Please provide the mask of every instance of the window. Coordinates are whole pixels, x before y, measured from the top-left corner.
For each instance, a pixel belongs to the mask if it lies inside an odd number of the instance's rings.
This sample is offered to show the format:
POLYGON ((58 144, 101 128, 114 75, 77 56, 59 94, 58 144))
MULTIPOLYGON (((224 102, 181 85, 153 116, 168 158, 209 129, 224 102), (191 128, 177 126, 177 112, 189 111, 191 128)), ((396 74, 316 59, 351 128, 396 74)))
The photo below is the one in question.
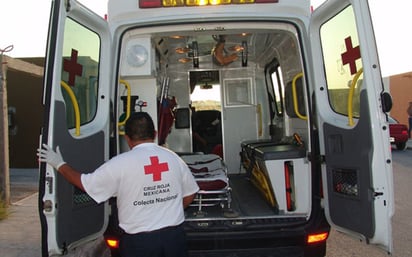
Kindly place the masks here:
POLYGON ((276 68, 272 71, 271 76, 271 86, 269 91, 270 93, 269 95, 274 99, 270 99, 272 100, 274 104, 274 111, 276 111, 277 116, 282 116, 283 114, 283 104, 284 88, 282 75, 282 71, 280 67, 281 66, 276 66, 276 68))
POLYGON ((74 128, 76 124, 76 119, 80 119, 80 125, 88 123, 94 118, 97 108, 98 84, 98 74, 99 60, 100 40, 98 35, 94 32, 68 18, 66 21, 63 47, 62 80, 61 84, 62 88, 62 93, 65 100, 68 128, 74 128), (78 105, 78 113, 76 110, 75 105, 78 105))
POLYGON ((200 85, 196 85, 198 86, 195 86, 194 90, 190 97, 192 107, 196 109, 196 111, 207 110, 216 110, 220 111, 221 109, 221 102, 220 85, 211 85, 207 87, 206 88, 200 85))
POLYGON ((350 113, 355 117, 359 117, 360 102, 359 98, 362 85, 362 64, 358 36, 353 9, 350 5, 322 26, 320 31, 328 91, 329 101, 332 108, 335 112, 346 115, 350 113))
POLYGON ((224 79, 225 93, 224 91, 225 99, 225 106, 236 106, 253 105, 252 82, 251 78, 245 78, 241 79, 224 79))

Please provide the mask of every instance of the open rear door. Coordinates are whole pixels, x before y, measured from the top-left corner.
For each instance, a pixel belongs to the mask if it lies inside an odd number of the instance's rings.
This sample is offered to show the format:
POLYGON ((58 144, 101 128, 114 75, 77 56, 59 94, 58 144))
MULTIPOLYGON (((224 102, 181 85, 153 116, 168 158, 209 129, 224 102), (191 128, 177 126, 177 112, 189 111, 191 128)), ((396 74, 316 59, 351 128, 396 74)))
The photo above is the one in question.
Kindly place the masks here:
POLYGON ((330 224, 337 229, 362 239, 368 243, 378 245, 388 252, 392 252, 392 240, 391 219, 394 209, 392 167, 389 137, 389 129, 386 118, 386 113, 391 107, 390 95, 384 91, 369 10, 368 1, 342 0, 329 0, 313 12, 310 31, 311 43, 314 62, 313 67, 315 74, 313 81, 314 98, 316 104, 317 126, 320 137, 321 153, 324 159, 322 170, 326 215, 330 224))
MULTIPOLYGON (((74 1, 54 0, 52 4, 46 61, 46 67, 44 83, 43 102, 45 106, 44 125, 42 131, 41 143, 47 143, 55 149, 58 145, 65 161, 78 170, 85 173, 92 171, 108 159, 109 145, 109 121, 110 99, 109 94, 110 72, 106 72, 111 64, 109 53, 111 42, 107 23, 104 19, 74 1)), ((106 204, 97 204, 85 193, 70 184, 49 165, 41 164, 40 169, 39 196, 39 212, 42 230, 42 256, 58 255, 69 251, 74 247, 102 235, 107 225, 108 219, 106 204)))

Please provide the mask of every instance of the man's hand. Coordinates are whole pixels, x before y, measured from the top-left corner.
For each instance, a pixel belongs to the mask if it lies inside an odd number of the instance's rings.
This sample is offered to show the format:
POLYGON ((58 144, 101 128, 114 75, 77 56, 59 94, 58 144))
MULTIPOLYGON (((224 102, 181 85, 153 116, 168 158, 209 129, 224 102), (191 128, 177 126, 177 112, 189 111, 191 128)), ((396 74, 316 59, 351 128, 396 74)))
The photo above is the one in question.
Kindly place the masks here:
POLYGON ((41 149, 40 147, 37 151, 37 156, 39 157, 39 161, 42 162, 46 162, 57 170, 63 165, 67 163, 63 160, 63 159, 59 149, 59 146, 56 147, 56 152, 51 149, 51 147, 44 143, 41 149))

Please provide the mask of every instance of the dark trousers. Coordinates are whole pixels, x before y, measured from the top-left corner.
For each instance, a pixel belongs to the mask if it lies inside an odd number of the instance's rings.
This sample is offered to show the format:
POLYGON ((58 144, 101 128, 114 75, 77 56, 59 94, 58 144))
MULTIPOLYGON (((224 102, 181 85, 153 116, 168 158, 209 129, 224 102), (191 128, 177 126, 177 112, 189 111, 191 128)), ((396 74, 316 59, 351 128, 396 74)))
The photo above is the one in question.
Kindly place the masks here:
POLYGON ((134 234, 130 234, 124 233, 121 238, 119 247, 121 257, 188 257, 186 237, 182 225, 169 227, 154 231, 134 234))
POLYGON ((408 130, 409 134, 409 139, 411 137, 412 123, 412 116, 410 116, 409 119, 409 132, 408 130))

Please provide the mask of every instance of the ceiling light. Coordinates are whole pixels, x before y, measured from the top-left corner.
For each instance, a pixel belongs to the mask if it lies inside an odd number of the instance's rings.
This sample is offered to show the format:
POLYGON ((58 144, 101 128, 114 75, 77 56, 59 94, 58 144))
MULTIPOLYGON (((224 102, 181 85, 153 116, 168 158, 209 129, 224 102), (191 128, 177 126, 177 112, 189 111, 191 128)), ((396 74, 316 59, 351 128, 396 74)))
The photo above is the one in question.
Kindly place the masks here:
POLYGON ((239 52, 244 50, 244 47, 240 45, 236 45, 229 47, 229 50, 232 51, 239 52))
POLYGON ((193 60, 190 58, 181 58, 177 60, 181 63, 187 63, 193 60))
POLYGON ((176 53, 181 54, 186 53, 191 51, 191 49, 187 47, 178 47, 180 48, 176 48, 175 51, 176 53))
POLYGON ((127 62, 130 66, 137 67, 143 66, 147 61, 148 59, 148 53, 147 49, 143 46, 139 44, 137 44, 130 46, 127 50, 126 59, 127 57, 127 62))

